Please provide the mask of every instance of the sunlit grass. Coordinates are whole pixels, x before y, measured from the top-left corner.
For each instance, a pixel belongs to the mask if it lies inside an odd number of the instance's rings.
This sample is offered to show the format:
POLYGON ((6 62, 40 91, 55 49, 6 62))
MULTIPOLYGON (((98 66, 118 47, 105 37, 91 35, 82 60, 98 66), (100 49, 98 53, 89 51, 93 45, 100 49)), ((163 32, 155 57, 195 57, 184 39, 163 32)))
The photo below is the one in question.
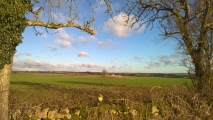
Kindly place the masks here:
POLYGON ((43 84, 47 84, 60 86, 71 87, 95 87, 114 86, 150 86, 163 85, 182 84, 186 83, 190 84, 192 80, 185 78, 175 78, 155 77, 145 77, 129 76, 125 76, 121 78, 101 77, 103 76, 97 75, 80 75, 74 76, 67 74, 40 74, 24 73, 21 73, 17 74, 12 74, 11 81, 11 87, 20 86, 24 87, 25 86, 43 84))
POLYGON ((190 89, 182 84, 186 83, 191 84, 191 80, 186 78, 177 78, 155 77, 124 76, 121 78, 114 78, 98 75, 81 75, 57 74, 46 74, 24 73, 19 73, 17 74, 12 74, 9 98, 10 104, 10 113, 14 113, 16 116, 16 111, 19 110, 23 111, 19 117, 28 116, 28 112, 35 110, 36 107, 55 109, 59 110, 62 108, 68 107, 71 111, 72 119, 77 119, 80 117, 75 115, 74 110, 79 108, 82 119, 87 119, 93 117, 96 119, 101 118, 112 119, 112 115, 109 111, 113 110, 120 114, 113 114, 115 119, 133 119, 132 117, 131 110, 136 110, 138 119, 146 119, 153 118, 152 109, 154 105, 159 111, 159 118, 167 118, 171 116, 172 119, 183 114, 183 119, 195 119, 190 116, 195 116, 201 112, 201 118, 212 118, 211 106, 208 102, 197 94, 195 94, 193 89, 190 89), (104 100, 102 104, 98 105, 97 97, 100 93, 103 95, 104 100), (199 104, 207 107, 203 113, 203 108, 199 106, 195 106, 195 104, 199 104), (172 106, 180 106, 180 110, 172 106), (197 110, 195 112, 190 110, 197 110))

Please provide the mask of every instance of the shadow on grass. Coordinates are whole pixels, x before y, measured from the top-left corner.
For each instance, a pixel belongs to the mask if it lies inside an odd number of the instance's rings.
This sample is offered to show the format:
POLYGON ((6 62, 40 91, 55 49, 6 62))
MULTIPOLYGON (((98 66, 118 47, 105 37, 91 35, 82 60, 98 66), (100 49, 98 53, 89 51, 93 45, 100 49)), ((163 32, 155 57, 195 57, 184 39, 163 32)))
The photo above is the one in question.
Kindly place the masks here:
POLYGON ((19 85, 44 85, 41 83, 30 82, 22 81, 14 81, 16 82, 12 81, 11 80, 10 84, 19 85))
POLYGON ((99 87, 104 86, 124 86, 122 85, 115 85, 108 82, 106 84, 104 81, 104 84, 101 80, 100 83, 84 82, 78 81, 56 81, 56 82, 69 84, 78 85, 91 86, 101 86, 99 87))
MULTIPOLYGON (((111 86, 118 86, 122 87, 120 86, 126 86, 124 85, 111 84, 110 82, 106 81, 101 81, 98 83, 89 82, 73 81, 56 81, 54 82, 65 84, 77 85, 82 86, 92 86, 96 87, 111 86)), ((15 85, 20 85, 33 87, 40 88, 42 88, 40 87, 44 88, 48 87, 53 86, 52 84, 42 83, 31 82, 21 81, 11 81, 10 84, 15 85)))
POLYGON ((41 88, 46 89, 50 87, 51 85, 50 84, 42 83, 31 82, 21 81, 15 81, 17 82, 11 81, 10 84, 15 85, 20 85, 32 87, 38 89, 39 88, 40 89, 41 88))

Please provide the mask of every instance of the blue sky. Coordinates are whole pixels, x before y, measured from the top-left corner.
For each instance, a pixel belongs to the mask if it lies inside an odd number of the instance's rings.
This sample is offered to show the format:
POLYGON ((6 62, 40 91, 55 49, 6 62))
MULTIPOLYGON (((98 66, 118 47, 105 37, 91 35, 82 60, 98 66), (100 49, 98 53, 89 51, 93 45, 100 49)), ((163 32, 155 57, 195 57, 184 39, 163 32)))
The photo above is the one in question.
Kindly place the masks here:
MULTIPOLYGON (((151 30, 147 29, 143 25, 139 30, 135 30, 136 26, 131 29, 123 25, 123 17, 126 13, 121 13, 114 16, 115 22, 112 22, 112 18, 105 18, 104 7, 100 5, 96 11, 96 30, 97 34, 91 35, 75 28, 62 28, 55 30, 48 29, 48 34, 45 28, 41 27, 36 27, 36 30, 43 33, 41 36, 34 33, 33 27, 27 27, 22 35, 24 36, 23 43, 18 46, 14 59, 13 66, 13 70, 44 71, 88 71, 101 72, 104 68, 110 72, 156 73, 183 73, 188 72, 186 68, 180 65, 181 56, 175 50, 176 44, 171 40, 162 41, 160 35, 159 37, 160 32, 157 25, 151 30)), ((119 3, 115 3, 117 6, 119 3)))

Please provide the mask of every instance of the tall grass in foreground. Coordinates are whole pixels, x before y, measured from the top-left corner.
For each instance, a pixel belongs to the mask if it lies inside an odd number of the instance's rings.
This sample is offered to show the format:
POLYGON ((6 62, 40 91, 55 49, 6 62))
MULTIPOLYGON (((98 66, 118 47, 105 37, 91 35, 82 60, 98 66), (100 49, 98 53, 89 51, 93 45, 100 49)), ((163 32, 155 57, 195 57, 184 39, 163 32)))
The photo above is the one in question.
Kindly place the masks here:
MULTIPOLYGON (((59 113, 62 108, 68 108, 72 117, 71 119, 78 120, 84 119, 91 120, 140 120, 144 119, 173 120, 186 120, 190 119, 194 120, 199 119, 211 120, 213 117, 213 102, 206 98, 197 94, 188 88, 184 86, 180 85, 158 86, 150 87, 107 87, 95 88, 97 87, 89 88, 88 87, 82 88, 71 88, 61 87, 53 85, 43 84, 38 84, 32 86, 28 89, 11 88, 10 93, 10 112, 11 116, 15 116, 21 119, 30 120, 37 115, 35 115, 38 107, 41 111, 44 109, 55 110, 59 113), (99 94, 103 94, 104 101, 100 104, 98 104, 97 98, 99 94), (81 111, 78 115, 74 112, 77 110, 81 111)), ((44 118, 41 119, 45 120, 44 118)))
MULTIPOLYGON (((10 94, 10 113, 12 117, 20 120, 24 119, 29 120, 35 116, 36 111, 41 111, 47 108, 51 111, 55 110, 60 113, 61 109, 67 108, 69 109, 69 113, 72 117, 71 120, 80 120, 84 119, 91 120, 141 120, 152 119, 175 120, 202 119, 209 120, 213 119, 213 101, 195 92, 192 88, 182 85, 184 81, 190 83, 188 79, 174 78, 139 77, 109 78, 98 76, 72 76, 60 74, 61 75, 45 74, 17 74, 12 76, 10 94), (99 94, 103 94, 104 101, 99 104, 97 98, 99 94), (80 113, 76 115, 76 111, 80 111, 80 113)), ((48 118, 40 118, 44 120, 48 118)))

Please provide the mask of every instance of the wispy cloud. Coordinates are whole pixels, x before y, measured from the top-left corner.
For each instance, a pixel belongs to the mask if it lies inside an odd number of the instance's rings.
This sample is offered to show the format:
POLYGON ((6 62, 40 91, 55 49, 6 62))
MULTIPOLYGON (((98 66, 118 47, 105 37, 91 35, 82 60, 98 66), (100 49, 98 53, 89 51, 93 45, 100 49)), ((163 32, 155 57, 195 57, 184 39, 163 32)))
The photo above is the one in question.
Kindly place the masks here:
POLYGON ((119 49, 123 48, 122 45, 121 45, 117 43, 116 43, 110 39, 106 40, 108 41, 98 41, 97 44, 99 48, 108 49, 112 49, 110 50, 115 49, 119 49))
POLYGON ((169 57, 169 56, 164 55, 162 56, 158 56, 160 62, 164 64, 163 65, 167 66, 168 65, 172 65, 176 64, 177 61, 169 57))
POLYGON ((29 70, 35 70, 33 71, 38 70, 42 70, 46 71, 44 70, 49 70, 55 66, 47 62, 37 60, 33 60, 27 59, 25 60, 14 60, 13 65, 13 70, 27 70, 31 71, 29 70))
POLYGON ((140 26, 139 23, 135 24, 133 28, 130 27, 130 24, 136 21, 135 16, 133 15, 128 16, 128 15, 124 13, 120 13, 119 15, 115 16, 112 18, 108 19, 108 20, 104 25, 104 31, 108 32, 112 32, 115 36, 120 37, 126 37, 131 35, 136 32, 141 32, 145 30, 145 26, 141 26, 140 29, 139 27, 140 26), (126 22, 129 17, 129 21, 130 20, 128 23, 126 22), (135 29, 138 29, 139 28, 139 30, 136 31, 135 29))
POLYGON ((182 59, 181 60, 182 64, 185 66, 190 66, 193 62, 191 58, 184 58, 182 59))
POLYGON ((83 51, 78 53, 78 57, 88 57, 90 55, 86 52, 83 51))
POLYGON ((51 50, 52 51, 57 51, 57 48, 55 46, 51 45, 46 45, 45 47, 51 50))
POLYGON ((128 64, 127 64, 123 63, 125 64, 120 64, 114 65, 107 67, 107 70, 110 72, 122 72, 120 71, 124 72, 128 72, 133 71, 130 69, 132 69, 130 65, 128 64))
POLYGON ((17 58, 21 56, 32 56, 32 54, 28 52, 23 52, 25 53, 15 53, 15 57, 17 57, 17 58))
POLYGON ((177 52, 171 55, 169 55, 173 58, 179 58, 180 57, 180 53, 177 52))
POLYGON ((169 55, 171 56, 163 55, 162 56, 158 56, 151 59, 154 59, 152 60, 148 62, 147 61, 147 66, 145 68, 151 69, 152 68, 166 66, 172 66, 176 64, 177 64, 177 62, 176 57, 178 56, 169 55))
POLYGON ((83 36, 79 36, 78 38, 77 36, 77 41, 83 43, 87 43, 88 42, 97 40, 98 39, 94 36, 85 36, 87 37, 83 36))
POLYGON ((134 56, 133 59, 133 60, 137 62, 141 62, 143 58, 138 56, 134 56))
POLYGON ((91 71, 100 72, 102 71, 104 67, 96 64, 90 63, 74 64, 64 65, 66 64, 52 64, 46 61, 34 60, 28 59, 24 59, 26 60, 15 60, 13 63, 13 70, 24 71, 91 71))
POLYGON ((161 63, 153 61, 149 61, 151 62, 148 62, 148 66, 147 66, 144 68, 150 69, 154 67, 160 67, 161 63))
POLYGON ((88 68, 98 68, 102 69, 103 67, 95 64, 89 63, 83 63, 82 62, 81 67, 88 68))
POLYGON ((88 63, 74 64, 66 64, 62 63, 56 64, 51 63, 48 61, 35 60, 29 59, 24 59, 20 60, 14 60, 13 62, 13 66, 12 70, 17 71, 87 71, 100 72, 104 69, 106 69, 110 72, 128 72, 132 71, 131 65, 126 63, 115 65, 109 66, 105 66, 92 63, 88 63))

